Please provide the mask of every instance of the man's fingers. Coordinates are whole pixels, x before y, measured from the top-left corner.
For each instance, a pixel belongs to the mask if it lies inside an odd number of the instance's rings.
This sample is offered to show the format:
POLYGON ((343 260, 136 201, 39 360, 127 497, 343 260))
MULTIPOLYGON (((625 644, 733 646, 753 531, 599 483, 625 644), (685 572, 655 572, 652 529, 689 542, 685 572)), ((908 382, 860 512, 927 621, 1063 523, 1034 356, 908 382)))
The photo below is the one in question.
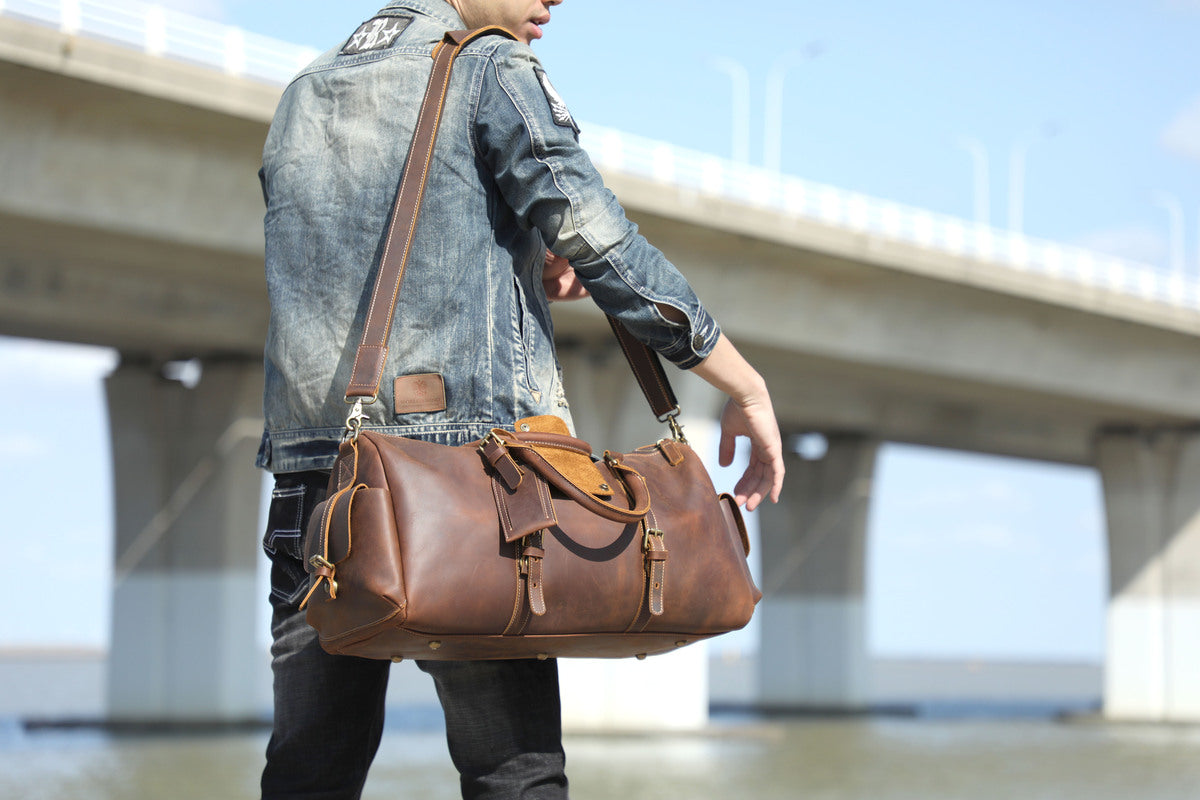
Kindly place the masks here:
POLYGON ((721 467, 726 467, 732 464, 736 450, 736 436, 728 432, 723 428, 721 434, 719 445, 719 463, 721 467))
POLYGON ((783 474, 782 462, 777 464, 775 459, 763 458, 754 452, 746 470, 737 483, 734 490, 735 500, 748 511, 753 511, 768 498, 777 503, 782 490, 783 474))

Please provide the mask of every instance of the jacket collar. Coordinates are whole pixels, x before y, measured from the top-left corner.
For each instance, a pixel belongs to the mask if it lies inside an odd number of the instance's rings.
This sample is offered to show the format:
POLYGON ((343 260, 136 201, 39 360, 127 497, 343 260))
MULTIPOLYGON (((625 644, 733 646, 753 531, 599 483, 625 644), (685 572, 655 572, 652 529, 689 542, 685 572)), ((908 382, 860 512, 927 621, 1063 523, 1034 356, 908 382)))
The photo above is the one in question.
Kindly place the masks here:
POLYGON ((386 5, 383 10, 406 10, 432 17, 445 24, 450 30, 460 30, 466 28, 465 24, 453 6, 443 0, 395 0, 386 5))

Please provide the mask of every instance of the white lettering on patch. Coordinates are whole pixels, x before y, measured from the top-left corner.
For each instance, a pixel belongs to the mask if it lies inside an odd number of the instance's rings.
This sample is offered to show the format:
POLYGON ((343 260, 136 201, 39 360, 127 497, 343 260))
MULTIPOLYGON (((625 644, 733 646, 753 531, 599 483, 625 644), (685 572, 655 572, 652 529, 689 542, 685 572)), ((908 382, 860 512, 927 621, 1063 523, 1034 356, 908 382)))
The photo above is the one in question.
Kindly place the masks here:
POLYGON ((380 16, 366 22, 357 29, 341 50, 342 55, 352 55, 379 50, 391 47, 411 22, 410 17, 380 16))

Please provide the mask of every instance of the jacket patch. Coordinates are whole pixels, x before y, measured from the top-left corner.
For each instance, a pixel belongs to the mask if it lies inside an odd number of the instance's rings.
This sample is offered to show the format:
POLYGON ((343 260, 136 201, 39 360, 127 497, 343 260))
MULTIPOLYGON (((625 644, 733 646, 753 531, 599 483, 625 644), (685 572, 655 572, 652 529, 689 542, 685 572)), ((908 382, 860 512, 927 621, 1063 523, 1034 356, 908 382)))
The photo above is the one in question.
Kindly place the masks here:
POLYGON ((437 373, 428 373, 395 377, 394 384, 395 411, 397 415, 403 414, 443 412, 447 409, 444 380, 442 375, 437 373))
POLYGON ((361 25, 345 44, 340 52, 343 55, 352 55, 390 48, 411 22, 412 18, 408 17, 386 16, 379 16, 368 21, 361 25))
POLYGON ((562 98, 554 87, 545 71, 539 68, 535 68, 535 73, 548 102, 554 122, 559 126, 571 129, 578 134, 580 130, 562 98))

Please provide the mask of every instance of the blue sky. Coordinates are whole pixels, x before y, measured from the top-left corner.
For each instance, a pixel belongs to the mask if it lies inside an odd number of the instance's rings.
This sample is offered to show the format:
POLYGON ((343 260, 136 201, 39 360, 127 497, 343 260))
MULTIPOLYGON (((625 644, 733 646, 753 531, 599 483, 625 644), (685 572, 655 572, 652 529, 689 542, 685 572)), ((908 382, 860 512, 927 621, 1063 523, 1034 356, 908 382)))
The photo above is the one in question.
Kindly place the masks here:
MULTIPOLYGON (((1009 155, 1015 143, 1028 142, 1024 229, 1032 235, 1094 247, 1166 267, 1172 226, 1161 200, 1177 198, 1184 212, 1188 267, 1195 274, 1200 263, 1200 0, 1010 0, 1001 4, 947 0, 722 3, 705 0, 566 0, 535 47, 577 118, 721 155, 732 153, 732 82, 710 62, 720 56, 744 63, 751 76, 751 161, 761 161, 764 81, 772 64, 787 53, 800 54, 786 74, 783 171, 802 177, 967 218, 973 215, 972 161, 959 142, 964 137, 980 140, 990 154, 992 224, 1007 225, 1009 155)), ((328 46, 377 8, 376 2, 274 2, 270 0, 182 0, 176 4, 251 30, 319 48, 328 46)))
MULTIPOLYGON (((983 3, 945 0, 735 3, 696 0, 566 0, 536 48, 576 118, 728 157, 733 150, 732 84, 712 59, 731 58, 743 63, 751 76, 750 161, 761 163, 765 77, 777 58, 792 58, 785 82, 783 172, 969 219, 974 214, 972 159, 960 142, 977 139, 989 154, 991 223, 1007 226, 1009 157, 1015 145, 1027 150, 1023 228, 1030 235, 1087 246, 1169 269, 1173 242, 1183 235, 1186 271, 1200 272, 1200 0, 1116 0, 983 3), (1178 205, 1184 226, 1173 225, 1170 208, 1178 205)), ((870 647, 878 654, 1101 659, 1106 574, 1099 479, 1089 470, 888 445, 881 455, 870 522, 869 579, 870 647)), ((0 618, 0 647, 15 644, 103 644, 107 634, 107 574, 99 565, 111 563, 111 509, 101 377, 113 364, 107 352, 0 341, 0 384, 46 386, 54 397, 71 397, 71 427, 41 426, 28 397, 0 397, 0 437, 5 505, 40 495, 49 506, 37 530, 0 529, 0 545, 25 566, 9 579, 9 594, 46 613, 0 618), (56 443, 84 452, 79 474, 92 475, 64 498, 44 498, 45 452, 56 443)), ((163 4, 319 49, 340 41, 377 8, 376 2, 187 0, 163 4)))

